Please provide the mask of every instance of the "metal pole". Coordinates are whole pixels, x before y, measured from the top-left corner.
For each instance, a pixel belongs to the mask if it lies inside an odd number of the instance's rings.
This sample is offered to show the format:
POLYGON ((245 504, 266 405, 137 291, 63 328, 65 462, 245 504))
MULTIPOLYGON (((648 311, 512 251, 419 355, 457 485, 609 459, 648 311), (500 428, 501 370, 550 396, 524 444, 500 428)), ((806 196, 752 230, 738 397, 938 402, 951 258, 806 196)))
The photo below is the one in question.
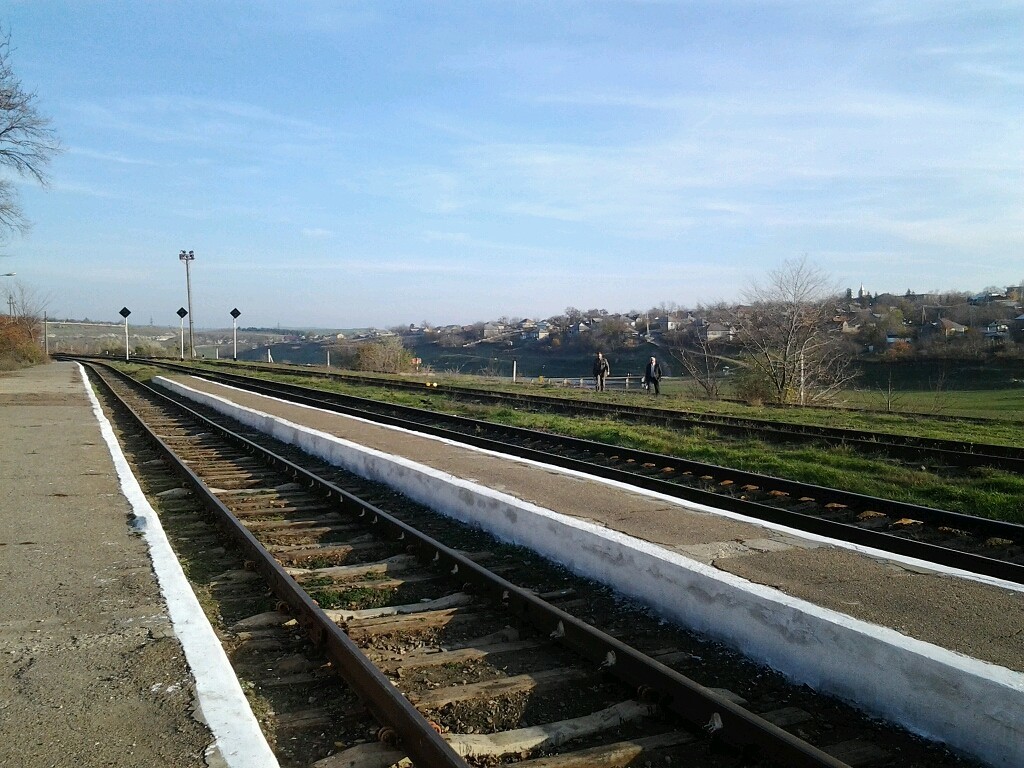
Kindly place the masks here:
POLYGON ((125 358, 126 362, 129 361, 130 354, 129 341, 128 318, 131 312, 126 306, 120 310, 119 314, 124 318, 125 326, 125 358))
POLYGON ((193 250, 187 251, 182 250, 179 255, 179 259, 185 262, 186 270, 187 292, 187 306, 189 322, 190 358, 194 360, 195 356, 194 335, 194 326, 192 310, 192 299, 190 279, 190 264, 195 258, 193 250))
MULTIPOLYGON (((8 289, 7 295, 7 299, 9 310, 9 314, 13 319, 14 315, 14 302, 13 293, 8 289)), ((1 273, 0 276, 8 277, 12 277, 16 275, 16 272, 1 273)))
POLYGON ((44 340, 44 354, 48 357, 49 353, 48 348, 47 323, 47 315, 44 310, 44 317, 43 326, 44 334, 43 332, 44 340))
POLYGON ((800 404, 805 406, 805 378, 804 355, 803 349, 801 349, 799 358, 800 368, 800 404))
POLYGON ((237 362, 237 320, 241 313, 236 306, 228 313, 232 316, 233 324, 233 360, 237 362))
POLYGON ((180 360, 184 361, 184 319, 189 313, 184 307, 180 307, 176 314, 179 316, 180 324, 180 360))
POLYGON ((194 326, 192 310, 192 298, 190 280, 190 268, 191 258, 186 263, 187 293, 188 314, 189 322, 190 359, 195 359, 194 334, 194 326))

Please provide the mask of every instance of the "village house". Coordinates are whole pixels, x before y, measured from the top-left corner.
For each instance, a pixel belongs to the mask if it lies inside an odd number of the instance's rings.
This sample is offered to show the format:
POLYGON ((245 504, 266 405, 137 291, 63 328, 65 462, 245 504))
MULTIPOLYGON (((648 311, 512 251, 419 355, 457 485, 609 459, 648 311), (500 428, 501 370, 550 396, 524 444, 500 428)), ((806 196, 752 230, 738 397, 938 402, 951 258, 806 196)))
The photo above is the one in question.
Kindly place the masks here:
POLYGON ((928 325, 931 333, 937 333, 947 338, 959 335, 965 334, 968 327, 946 318, 941 319, 928 325))
POLYGON ((738 330, 735 326, 714 322, 698 325, 696 330, 698 335, 701 340, 706 342, 725 341, 732 341, 738 332, 738 330))

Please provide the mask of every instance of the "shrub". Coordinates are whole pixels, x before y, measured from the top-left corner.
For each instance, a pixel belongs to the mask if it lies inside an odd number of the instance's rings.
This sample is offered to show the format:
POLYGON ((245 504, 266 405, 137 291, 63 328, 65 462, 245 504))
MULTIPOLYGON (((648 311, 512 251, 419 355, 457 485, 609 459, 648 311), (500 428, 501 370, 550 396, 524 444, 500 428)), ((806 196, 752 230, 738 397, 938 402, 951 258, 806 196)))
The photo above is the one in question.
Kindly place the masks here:
POLYGON ((45 357, 44 353, 35 337, 36 323, 30 318, 23 318, 6 316, 0 318, 0 370, 14 370, 31 366, 43 362, 45 357))
POLYGON ((767 402, 776 402, 777 394, 769 379, 760 370, 745 368, 735 378, 733 384, 736 396, 754 406, 759 406, 767 402))

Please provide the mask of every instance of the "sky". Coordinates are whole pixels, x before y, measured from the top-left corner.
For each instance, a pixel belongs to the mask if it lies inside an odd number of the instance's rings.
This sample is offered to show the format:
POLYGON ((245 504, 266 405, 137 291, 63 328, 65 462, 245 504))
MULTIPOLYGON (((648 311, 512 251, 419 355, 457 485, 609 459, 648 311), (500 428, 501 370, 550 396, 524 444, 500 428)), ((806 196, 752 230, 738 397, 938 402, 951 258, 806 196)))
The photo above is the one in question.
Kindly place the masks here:
POLYGON ((47 189, 21 179, 16 184, 31 231, 0 242, 0 268, 45 302, 49 316, 119 321, 123 305, 140 321, 175 326, 188 295, 181 250, 190 250, 193 321, 200 328, 231 327, 230 310, 240 309, 239 326, 349 328, 551 317, 570 307, 618 312, 736 300, 787 262, 806 258, 842 289, 899 293, 1003 287, 1024 282, 1024 2, 771 0, 478 0, 349 2, 230 0, 180 2, 7 0, 0 18, 11 39, 11 66, 59 135, 65 150, 51 162, 47 189))

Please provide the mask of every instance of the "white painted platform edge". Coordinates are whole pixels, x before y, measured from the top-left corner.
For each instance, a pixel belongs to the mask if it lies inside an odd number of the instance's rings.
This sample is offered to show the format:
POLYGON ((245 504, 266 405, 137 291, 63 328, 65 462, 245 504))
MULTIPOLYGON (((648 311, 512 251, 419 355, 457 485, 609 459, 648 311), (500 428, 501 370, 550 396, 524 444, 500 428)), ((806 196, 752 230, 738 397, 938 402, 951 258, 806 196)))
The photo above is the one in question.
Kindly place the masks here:
POLYGON ((1024 765, 1024 675, 935 646, 812 604, 718 570, 633 537, 551 511, 401 457, 391 456, 194 389, 164 378, 156 382, 229 414, 245 423, 350 471, 392 486, 439 511, 483 527, 503 539, 527 546, 583 575, 607 583, 649 605, 676 623, 710 634, 797 681, 855 703, 860 708, 1003 768, 1024 765))
POLYGON ((207 758, 214 758, 217 753, 230 768, 279 768, 279 764, 261 730, 221 644, 200 605, 170 545, 157 514, 146 498, 93 391, 84 368, 79 364, 80 373, 103 437, 113 460, 123 493, 135 514, 137 523, 147 542, 154 569, 175 633, 181 644, 195 681, 199 709, 215 740, 207 751, 207 758))

